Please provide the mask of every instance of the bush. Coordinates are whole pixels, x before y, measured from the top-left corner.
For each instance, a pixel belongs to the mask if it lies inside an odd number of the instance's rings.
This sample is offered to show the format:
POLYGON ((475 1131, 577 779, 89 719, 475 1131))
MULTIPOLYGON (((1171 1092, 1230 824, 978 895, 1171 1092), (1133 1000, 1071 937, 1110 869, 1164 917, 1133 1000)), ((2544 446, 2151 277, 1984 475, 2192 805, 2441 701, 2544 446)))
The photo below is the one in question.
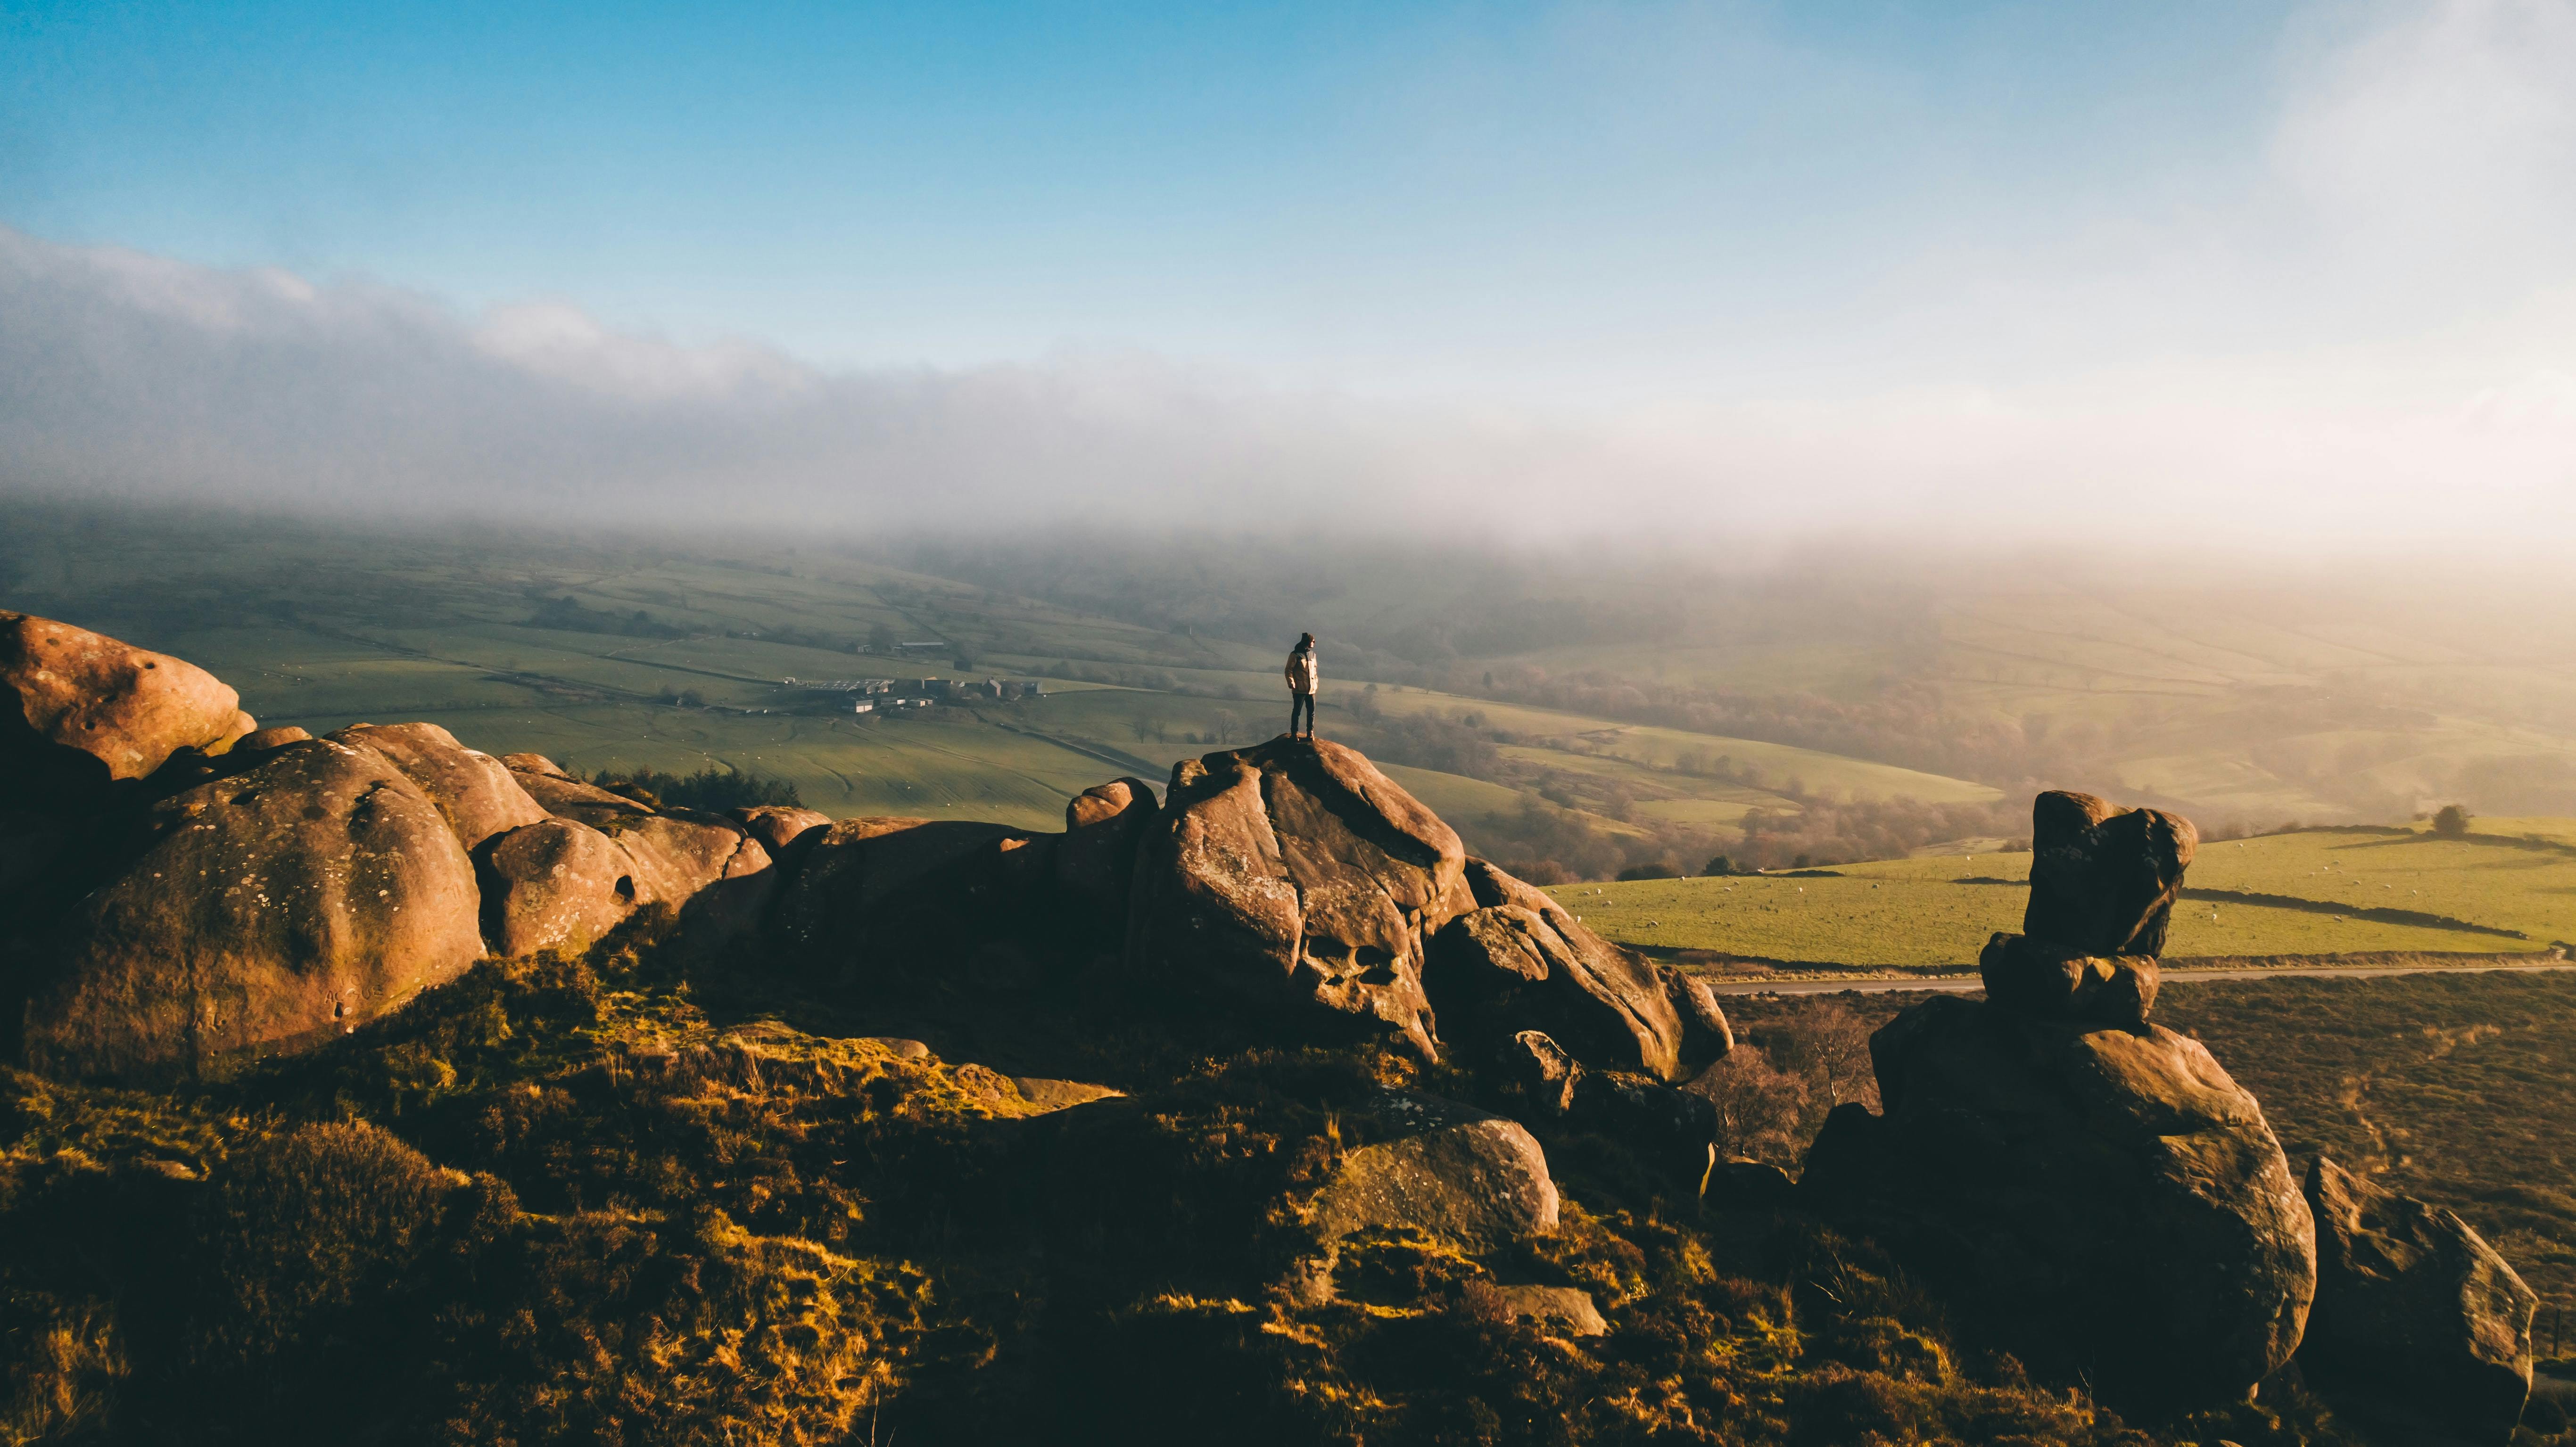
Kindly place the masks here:
POLYGON ((1624 868, 1617 873, 1616 879, 1624 882, 1631 881, 1673 879, 1681 877, 1681 871, 1673 865, 1662 862, 1651 862, 1624 868))
POLYGON ((648 770, 601 770, 592 779, 596 785, 655 807, 686 807, 713 811, 758 806, 803 807, 798 790, 791 781, 711 766, 691 775, 674 775, 648 770))
POLYGON ((2433 817, 2431 824, 2432 831, 2436 836, 2449 839, 2464 838, 2469 831, 2472 816, 2460 805, 2455 803, 2443 806, 2433 817))

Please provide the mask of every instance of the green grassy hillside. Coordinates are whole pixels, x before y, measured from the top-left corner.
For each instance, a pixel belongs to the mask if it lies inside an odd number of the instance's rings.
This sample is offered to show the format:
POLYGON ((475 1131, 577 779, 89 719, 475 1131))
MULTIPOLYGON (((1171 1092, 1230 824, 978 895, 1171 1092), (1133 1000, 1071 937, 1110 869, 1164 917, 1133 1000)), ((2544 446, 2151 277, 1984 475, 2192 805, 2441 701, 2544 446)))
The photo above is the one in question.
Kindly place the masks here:
MULTIPOLYGON (((2166 953, 2171 958, 2369 952, 2524 952, 2576 937, 2576 847, 2540 846, 2493 837, 2454 841, 2393 829, 2373 832, 2317 831, 2204 844, 2173 919, 2166 953)), ((1605 936, 1656 951, 1705 951, 1772 959, 1889 967, 1970 966, 1990 932, 2020 928, 2030 856, 2016 853, 1944 856, 1843 866, 1830 877, 1728 877, 1559 886, 1553 892, 1605 936)))

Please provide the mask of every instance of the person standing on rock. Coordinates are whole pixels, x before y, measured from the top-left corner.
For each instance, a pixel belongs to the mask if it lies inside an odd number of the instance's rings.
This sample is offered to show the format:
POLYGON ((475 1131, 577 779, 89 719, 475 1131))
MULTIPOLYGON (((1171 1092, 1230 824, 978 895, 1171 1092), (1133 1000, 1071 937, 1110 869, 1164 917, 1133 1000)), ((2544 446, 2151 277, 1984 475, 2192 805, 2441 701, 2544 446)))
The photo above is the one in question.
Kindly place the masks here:
POLYGON ((1319 680, 1314 635, 1305 632, 1289 656, 1285 669, 1285 677, 1292 694, 1291 726, 1288 732, 1291 738, 1299 737, 1299 719, 1302 711, 1305 728, 1303 737, 1312 740, 1314 727, 1315 697, 1319 680))

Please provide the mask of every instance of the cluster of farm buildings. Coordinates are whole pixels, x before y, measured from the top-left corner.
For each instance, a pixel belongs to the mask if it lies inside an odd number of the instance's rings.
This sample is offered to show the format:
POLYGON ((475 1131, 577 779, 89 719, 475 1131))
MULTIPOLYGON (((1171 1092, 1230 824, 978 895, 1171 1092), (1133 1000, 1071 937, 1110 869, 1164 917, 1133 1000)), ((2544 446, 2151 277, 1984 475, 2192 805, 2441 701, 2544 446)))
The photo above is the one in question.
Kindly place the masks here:
POLYGON ((847 700, 852 712, 861 714, 904 707, 925 707, 938 703, 1008 702, 1039 697, 1044 693, 1040 679, 955 679, 926 677, 907 679, 879 678, 819 681, 790 678, 782 680, 782 686, 805 695, 837 695, 847 700))

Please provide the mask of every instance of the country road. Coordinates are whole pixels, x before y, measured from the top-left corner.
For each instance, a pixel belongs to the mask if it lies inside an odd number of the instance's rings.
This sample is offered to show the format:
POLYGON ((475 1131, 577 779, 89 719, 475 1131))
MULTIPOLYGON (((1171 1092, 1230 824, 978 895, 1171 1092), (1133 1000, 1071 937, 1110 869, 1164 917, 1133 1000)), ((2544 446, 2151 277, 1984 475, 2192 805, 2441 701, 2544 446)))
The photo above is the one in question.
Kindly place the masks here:
MULTIPOLYGON (((2285 977, 2369 977, 2437 973, 2535 972, 2576 970, 2576 963, 2558 962, 2528 965, 2384 966, 2304 966, 2271 968, 2172 970, 2161 972, 2161 983, 2224 981, 2285 977)), ((1836 993, 1840 992, 1877 993, 1905 991, 1979 992, 1982 983, 1975 975, 1931 978, 1884 978, 1764 980, 1706 980, 1713 993, 1724 995, 1836 993)))

